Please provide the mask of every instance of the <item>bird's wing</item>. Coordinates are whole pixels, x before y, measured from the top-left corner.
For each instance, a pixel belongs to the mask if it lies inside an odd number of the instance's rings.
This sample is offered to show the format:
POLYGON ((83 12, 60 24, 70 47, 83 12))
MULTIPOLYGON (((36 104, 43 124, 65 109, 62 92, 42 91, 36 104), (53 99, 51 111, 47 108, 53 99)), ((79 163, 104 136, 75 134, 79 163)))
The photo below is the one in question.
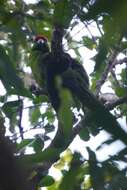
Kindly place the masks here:
POLYGON ((61 77, 62 75, 63 86, 71 91, 72 94, 76 95, 79 100, 80 100, 82 104, 86 106, 87 108, 92 109, 93 109, 93 107, 95 103, 96 102, 91 101, 91 97, 93 99, 94 96, 92 94, 88 88, 88 85, 85 79, 80 73, 75 70, 71 68, 68 69, 68 70, 63 73, 62 73, 61 77))

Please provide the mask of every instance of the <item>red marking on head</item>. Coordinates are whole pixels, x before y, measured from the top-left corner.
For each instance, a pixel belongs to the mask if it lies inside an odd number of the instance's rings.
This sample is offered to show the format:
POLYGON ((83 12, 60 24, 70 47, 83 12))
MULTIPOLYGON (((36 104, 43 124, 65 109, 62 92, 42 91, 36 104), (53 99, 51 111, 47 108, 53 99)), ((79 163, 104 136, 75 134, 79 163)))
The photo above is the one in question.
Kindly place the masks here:
POLYGON ((37 41, 41 39, 45 41, 48 41, 46 37, 42 35, 38 35, 36 36, 35 37, 35 41, 37 41))

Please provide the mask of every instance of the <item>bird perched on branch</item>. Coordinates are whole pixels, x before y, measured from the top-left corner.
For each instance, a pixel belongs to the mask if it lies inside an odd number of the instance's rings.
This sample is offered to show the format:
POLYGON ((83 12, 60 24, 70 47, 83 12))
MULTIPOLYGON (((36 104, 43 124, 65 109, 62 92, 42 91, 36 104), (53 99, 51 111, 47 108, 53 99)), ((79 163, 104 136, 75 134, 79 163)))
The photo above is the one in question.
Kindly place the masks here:
POLYGON ((62 87, 68 89, 81 103, 83 107, 86 107, 91 111, 96 125, 103 126, 105 130, 112 134, 117 138, 121 139, 124 143, 127 143, 127 137, 124 131, 123 131, 113 115, 107 110, 104 106, 92 93, 89 89, 89 80, 86 72, 81 64, 80 64, 68 54, 64 52, 61 52, 60 56, 58 57, 51 52, 49 48, 47 39, 43 36, 40 35, 35 37, 34 41, 34 45, 32 49, 33 51, 34 56, 34 60, 32 60, 32 64, 31 66, 33 74, 38 83, 39 83, 40 87, 46 87, 51 102, 54 109, 55 109, 58 113, 61 102, 61 100, 59 95, 59 91, 57 87, 56 81, 56 77, 59 76, 61 79, 62 83, 62 87), (113 129, 113 127, 117 127, 117 129, 113 129))
POLYGON ((32 52, 33 54, 31 62, 31 68, 34 76, 36 80, 40 87, 46 88, 53 107, 56 111, 58 111, 60 104, 60 102, 56 84, 56 77, 59 76, 61 77, 63 87, 68 88, 70 87, 66 85, 72 85, 66 80, 67 78, 72 76, 68 76, 72 73, 73 74, 78 74, 78 78, 79 77, 83 78, 84 84, 87 89, 89 88, 89 81, 88 76, 82 65, 78 63, 75 59, 72 59, 70 55, 66 53, 62 53, 62 56, 61 56, 57 58, 51 53, 49 48, 47 39, 43 36, 39 35, 37 36, 36 36, 34 40, 34 44, 32 49, 33 51, 32 52), (74 73, 72 72, 76 71, 76 73, 74 73))

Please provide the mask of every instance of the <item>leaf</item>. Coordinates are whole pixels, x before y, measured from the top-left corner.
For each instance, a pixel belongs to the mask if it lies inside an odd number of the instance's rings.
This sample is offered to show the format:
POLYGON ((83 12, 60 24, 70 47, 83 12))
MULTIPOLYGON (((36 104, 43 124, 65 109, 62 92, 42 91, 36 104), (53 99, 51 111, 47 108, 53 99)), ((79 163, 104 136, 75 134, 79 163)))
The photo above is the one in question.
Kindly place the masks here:
POLYGON ((63 130, 64 135, 67 136, 70 134, 72 127, 72 117, 73 117, 71 109, 70 110, 72 103, 72 98, 70 92, 66 89, 62 89, 60 90, 61 104, 58 115, 60 123, 61 123, 63 130))
POLYGON ((73 157, 73 155, 70 149, 66 149, 68 150, 64 151, 60 157, 60 160, 54 164, 54 167, 59 170, 63 170, 65 166, 70 165, 70 163, 73 157))
POLYGON ((54 8, 55 6, 54 13, 54 22, 63 26, 66 28, 69 26, 71 19, 72 21, 73 15, 73 10, 71 4, 71 2, 67 0, 63 0, 56 2, 54 8))
POLYGON ((93 123, 90 123, 89 127, 88 125, 88 129, 91 135, 94 136, 98 135, 98 134, 100 131, 99 127, 95 127, 97 126, 93 123))
POLYGON ((98 150, 102 148, 103 146, 103 145, 107 144, 105 145, 109 145, 114 142, 114 139, 111 138, 105 141, 95 149, 98 150))
POLYGON ((44 138, 44 142, 50 140, 51 140, 51 138, 45 134, 44 133, 44 137, 42 138, 44 138))
POLYGON ((85 141, 88 141, 90 138, 89 132, 87 128, 82 128, 79 134, 80 138, 85 141))
POLYGON ((52 110, 50 109, 48 109, 45 114, 45 115, 47 118, 49 123, 53 123, 55 120, 55 116, 52 110))
POLYGON ((122 97, 126 96, 127 92, 127 89, 123 87, 117 87, 116 89, 115 87, 115 92, 117 96, 122 97))
POLYGON ((89 162, 88 160, 89 166, 89 173, 91 178, 91 182, 93 189, 103 189, 104 185, 104 180, 103 176, 104 178, 101 167, 98 166, 98 164, 95 153, 88 147, 87 146, 87 150, 89 155, 89 162))
POLYGON ((48 101, 48 96, 44 95, 40 95, 42 96, 38 96, 34 97, 34 101, 33 99, 34 104, 40 104, 38 103, 48 102, 49 100, 48 101))
POLYGON ((21 102, 18 100, 16 101, 10 101, 5 103, 2 107, 3 112, 5 113, 7 117, 11 119, 14 113, 15 114, 16 114, 21 102))
POLYGON ((44 142, 43 139, 42 139, 37 135, 35 139, 31 145, 34 149, 34 150, 36 153, 41 152, 44 146, 44 142))
POLYGON ((42 163, 44 161, 48 161, 46 160, 50 161, 54 161, 57 157, 58 159, 60 152, 61 154, 61 150, 60 149, 52 148, 47 148, 49 149, 45 149, 44 151, 39 152, 35 154, 24 155, 22 158, 22 161, 27 164, 30 165, 28 164, 32 165, 36 163, 40 163, 40 162, 42 163))
POLYGON ((37 107, 32 108, 34 109, 30 109, 30 114, 31 118, 30 119, 32 120, 30 120, 32 124, 36 124, 41 115, 40 109, 37 107))
POLYGON ((93 41, 92 39, 87 36, 86 36, 84 37, 83 38, 83 43, 87 48, 91 50, 95 48, 96 46, 96 45, 93 41))
POLYGON ((19 151, 23 148, 25 148, 25 147, 30 145, 32 143, 33 139, 24 139, 20 142, 22 143, 17 143, 16 146, 17 151, 19 151))
POLYGON ((47 133, 49 133, 54 131, 55 130, 55 126, 51 124, 47 123, 49 124, 45 125, 46 134, 47 133))
POLYGON ((22 96, 26 96, 32 98, 32 96, 30 92, 26 89, 25 89, 22 81, 18 76, 16 73, 16 71, 11 62, 11 61, 4 48, 1 44, 0 47, 0 77, 3 83, 3 84, 7 90, 11 90, 13 86, 14 90, 15 88, 15 93, 22 96))
POLYGON ((71 162, 71 165, 68 172, 66 172, 62 180, 61 181, 59 188, 59 190, 66 190, 64 189, 69 190, 80 189, 81 185, 80 187, 81 184, 79 184, 83 181, 84 177, 85 176, 81 175, 81 170, 82 172, 81 166, 82 162, 81 160, 82 158, 80 154, 78 153, 74 153, 73 158, 71 162))
POLYGON ((0 96, 0 102, 4 103, 7 98, 6 95, 2 95, 4 96, 0 96))
POLYGON ((101 71, 103 69, 105 62, 108 51, 106 45, 104 43, 100 43, 98 52, 96 56, 95 57, 96 65, 95 63, 94 71, 101 71))
POLYGON ((38 186, 41 187, 49 186, 53 185, 53 184, 55 181, 52 176, 49 176, 49 175, 45 177, 39 182, 38 186))
POLYGON ((122 83, 124 83, 127 88, 127 68, 123 69, 122 70, 122 71, 120 75, 121 77, 122 83))

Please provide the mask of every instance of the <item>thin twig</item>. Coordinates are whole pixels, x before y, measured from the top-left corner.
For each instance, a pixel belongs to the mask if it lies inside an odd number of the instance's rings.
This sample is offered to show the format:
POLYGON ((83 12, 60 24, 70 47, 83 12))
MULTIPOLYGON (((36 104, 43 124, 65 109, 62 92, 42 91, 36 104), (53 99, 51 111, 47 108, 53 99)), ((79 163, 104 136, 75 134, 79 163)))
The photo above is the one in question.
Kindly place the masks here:
POLYGON ((96 24, 99 31, 101 35, 102 38, 104 34, 103 33, 101 30, 97 20, 96 19, 96 24))
MULTIPOLYGON (((82 31, 85 27, 84 25, 81 29, 80 29, 70 37, 67 41, 70 42, 71 42, 74 37, 82 31)), ((66 47, 67 43, 66 41, 65 43, 64 42, 63 47, 66 47)), ((65 37, 66 39, 66 34, 65 37)), ((67 51, 68 51, 68 50, 67 49, 67 51)))
POLYGON ((111 74, 115 81, 118 86, 120 86, 120 85, 119 81, 118 81, 114 70, 112 68, 111 74))
POLYGON ((118 49, 115 49, 113 53, 109 59, 109 61, 105 68, 105 69, 101 76, 101 79, 97 81, 96 86, 96 90, 95 95, 98 96, 101 88, 104 83, 106 80, 109 73, 110 71, 111 73, 112 67, 113 69, 115 62, 116 64, 116 58, 119 52, 118 49))
POLYGON ((86 28, 91 36, 92 39, 95 44, 96 44, 96 42, 95 38, 89 28, 87 23, 83 22, 86 28))
POLYGON ((23 134, 22 120, 23 112, 23 101, 19 96, 18 98, 20 102, 19 111, 19 115, 18 126, 20 133, 21 139, 23 140, 24 139, 23 134))

